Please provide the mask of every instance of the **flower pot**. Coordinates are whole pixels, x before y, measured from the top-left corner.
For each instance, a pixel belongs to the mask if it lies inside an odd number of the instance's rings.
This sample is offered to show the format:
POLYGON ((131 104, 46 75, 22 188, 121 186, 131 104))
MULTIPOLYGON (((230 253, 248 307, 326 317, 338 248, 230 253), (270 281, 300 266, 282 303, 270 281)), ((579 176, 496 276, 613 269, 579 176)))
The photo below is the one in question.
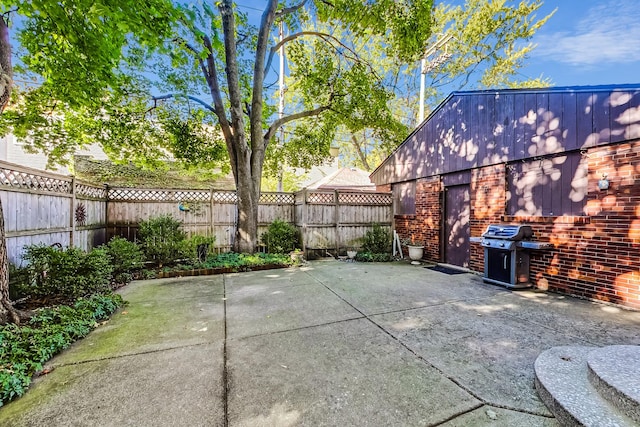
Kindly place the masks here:
POLYGON ((409 245, 408 248, 409 257, 412 261, 411 264, 416 265, 420 265, 421 258, 422 260, 424 247, 422 246, 413 246, 409 245))
POLYGON ((294 252, 290 252, 290 257, 292 262, 296 264, 302 263, 303 260, 304 262, 304 252, 302 251, 292 251, 294 252))
POLYGON ((350 260, 353 260, 357 254, 357 251, 353 250, 347 250, 347 255, 350 260))

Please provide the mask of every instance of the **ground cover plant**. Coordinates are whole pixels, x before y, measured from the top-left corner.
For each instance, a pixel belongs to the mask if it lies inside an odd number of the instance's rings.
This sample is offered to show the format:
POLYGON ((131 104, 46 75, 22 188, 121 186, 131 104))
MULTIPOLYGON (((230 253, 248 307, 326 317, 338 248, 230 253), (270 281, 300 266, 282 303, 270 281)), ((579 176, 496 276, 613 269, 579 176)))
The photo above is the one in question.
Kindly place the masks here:
POLYGON ((205 261, 197 261, 187 260, 187 262, 177 264, 173 266, 167 266, 154 270, 145 269, 140 272, 139 277, 144 278, 154 278, 169 273, 185 273, 191 270, 201 272, 205 272, 199 274, 214 274, 219 271, 230 272, 236 272, 249 271, 254 268, 262 266, 267 266, 275 268, 287 267, 295 264, 289 255, 279 254, 258 253, 252 254, 241 254, 233 252, 229 252, 216 255, 209 255, 205 261))
POLYGON ((41 371, 45 362, 77 340, 85 336, 97 326, 99 322, 107 318, 124 303, 121 296, 113 293, 94 294, 87 298, 80 298, 71 305, 62 305, 52 308, 44 308, 38 309, 28 323, 20 326, 13 324, 8 324, 0 327, 0 406, 25 393, 31 381, 33 375, 41 371))

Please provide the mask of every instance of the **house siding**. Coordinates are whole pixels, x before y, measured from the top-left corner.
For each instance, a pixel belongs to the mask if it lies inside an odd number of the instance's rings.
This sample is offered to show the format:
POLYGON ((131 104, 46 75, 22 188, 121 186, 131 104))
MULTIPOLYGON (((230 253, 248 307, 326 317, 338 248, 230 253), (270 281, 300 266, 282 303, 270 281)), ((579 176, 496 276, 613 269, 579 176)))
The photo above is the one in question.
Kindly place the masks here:
MULTIPOLYGON (((439 262, 443 260, 442 236, 444 185, 452 172, 470 172, 470 236, 479 237, 490 223, 519 223, 532 225, 535 241, 554 243, 554 250, 530 251, 530 277, 534 287, 640 309, 640 114, 640 85, 621 88, 572 88, 567 90, 486 92, 453 94, 371 175, 378 188, 409 179, 416 179, 416 215, 395 216, 395 227, 402 238, 412 238, 425 242, 425 260, 439 262), (576 175, 583 192, 578 192, 570 214, 526 215, 510 209, 509 175, 524 161, 546 161, 570 152, 586 169, 586 190, 583 169, 576 175), (609 190, 600 190, 597 184, 605 172, 610 183, 609 190)), ((480 273, 484 268, 484 250, 479 243, 471 243, 469 269, 480 273)), ((546 199, 558 196, 549 192, 558 185, 535 189, 542 205, 546 199)), ((563 185, 570 185, 573 178, 563 176, 563 185)))

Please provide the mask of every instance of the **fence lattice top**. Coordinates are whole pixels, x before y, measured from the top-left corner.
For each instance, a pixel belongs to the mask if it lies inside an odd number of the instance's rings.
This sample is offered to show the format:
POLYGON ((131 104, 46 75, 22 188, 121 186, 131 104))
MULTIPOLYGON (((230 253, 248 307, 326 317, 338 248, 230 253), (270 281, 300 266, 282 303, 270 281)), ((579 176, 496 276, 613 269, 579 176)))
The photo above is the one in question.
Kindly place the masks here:
POLYGON ((59 193, 70 194, 72 189, 71 180, 47 175, 34 173, 26 170, 17 170, 3 165, 0 169, 0 184, 8 187, 32 190, 46 191, 59 193))
POLYGON ((210 192, 206 190, 170 190, 148 189, 114 188, 108 190, 108 199, 115 201, 155 201, 178 202, 210 201, 210 192))
POLYGON ((392 198, 391 194, 383 193, 338 193, 339 204, 366 205, 390 205, 392 202, 392 198))
MULTIPOLYGON (((108 188, 75 181, 75 189, 73 178, 23 167, 9 163, 0 162, 0 186, 28 190, 33 190, 67 194, 71 194, 75 191, 76 195, 81 197, 119 201, 148 202, 210 202, 224 204, 237 204, 237 195, 234 191, 163 189, 108 188)), ((294 194, 288 193, 265 192, 260 195, 260 204, 290 205, 301 202, 305 203, 304 198, 306 194, 306 204, 335 204, 337 195, 337 203, 342 204, 371 205, 377 206, 384 205, 391 205, 392 201, 391 194, 385 193, 362 193, 323 191, 305 191, 294 194)))
POLYGON ((107 195, 107 190, 105 186, 99 187, 87 184, 81 183, 76 182, 75 187, 75 191, 77 196, 83 196, 89 198, 102 199, 106 199, 108 194, 107 195))
POLYGON ((392 197, 391 194, 385 193, 376 193, 328 192, 313 192, 311 191, 306 193, 306 203, 311 204, 322 204, 331 205, 336 203, 336 193, 339 204, 363 205, 382 206, 391 205, 392 201, 392 197))
POLYGON ((295 200, 295 195, 290 193, 262 193, 259 202, 262 204, 293 204, 295 200))

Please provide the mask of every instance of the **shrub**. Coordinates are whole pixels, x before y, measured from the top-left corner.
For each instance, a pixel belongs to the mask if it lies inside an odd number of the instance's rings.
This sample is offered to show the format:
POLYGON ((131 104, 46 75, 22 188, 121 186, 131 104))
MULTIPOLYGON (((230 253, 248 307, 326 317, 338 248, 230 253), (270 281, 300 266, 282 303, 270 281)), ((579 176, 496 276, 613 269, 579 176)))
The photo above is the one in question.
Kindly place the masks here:
POLYGON ((181 257, 189 259, 195 262, 197 261, 204 262, 211 248, 215 242, 215 236, 210 237, 199 235, 195 235, 182 242, 180 251, 181 257))
POLYGON ((39 298, 53 298, 65 300, 74 300, 80 297, 110 290, 109 286, 110 282, 112 269, 110 260, 105 250, 97 248, 88 253, 76 248, 58 249, 43 245, 32 245, 26 247, 23 259, 28 262, 28 283, 20 289, 27 295, 39 298))
POLYGON ((38 309, 27 325, 21 326, 10 324, 0 327, 0 396, 0 406, 5 403, 24 394, 30 383, 32 375, 42 369, 44 363, 57 353, 66 348, 73 342, 87 335, 97 324, 96 322, 106 318, 124 303, 120 295, 109 293, 78 300, 73 306, 61 306, 54 308, 38 309))
POLYGON ((9 280, 8 282, 9 286, 9 296, 11 300, 17 300, 24 297, 28 295, 27 284, 29 281, 29 271, 27 267, 18 267, 11 263, 9 263, 9 268, 8 272, 9 280))
POLYGON ((171 263, 179 259, 182 242, 184 241, 186 236, 182 228, 182 222, 173 218, 169 215, 160 215, 160 216, 141 221, 139 225, 138 235, 141 241, 142 249, 148 261, 153 261, 160 265, 171 263))
POLYGON ((111 239, 106 245, 101 246, 110 258, 113 269, 112 274, 112 279, 115 284, 128 284, 132 279, 132 272, 133 272, 143 267, 144 255, 137 244, 129 241, 124 238, 116 236, 111 239))
POLYGON ((278 253, 282 254, 290 252, 300 246, 300 236, 296 227, 280 219, 275 219, 269 226, 267 231, 261 235, 261 240, 267 247, 267 251, 270 253, 278 253))
POLYGON ((379 224, 375 223, 371 230, 367 231, 362 239, 362 251, 374 254, 389 253, 391 246, 391 236, 390 232, 379 224))

